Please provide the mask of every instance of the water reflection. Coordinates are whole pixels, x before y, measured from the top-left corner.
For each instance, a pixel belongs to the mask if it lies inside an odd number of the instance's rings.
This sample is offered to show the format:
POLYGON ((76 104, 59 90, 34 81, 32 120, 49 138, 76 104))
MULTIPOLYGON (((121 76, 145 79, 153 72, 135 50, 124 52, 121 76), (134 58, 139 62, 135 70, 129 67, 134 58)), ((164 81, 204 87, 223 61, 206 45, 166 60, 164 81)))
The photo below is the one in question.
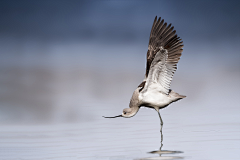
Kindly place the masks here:
POLYGON ((159 154, 159 156, 155 157, 142 158, 145 159, 147 160, 148 159, 165 159, 163 160, 170 159, 184 159, 184 157, 176 156, 161 156, 164 154, 173 154, 184 153, 181 151, 177 151, 163 150, 156 150, 158 151, 154 151, 148 152, 154 154, 159 154))
POLYGON ((179 157, 175 156, 176 157, 168 156, 160 157, 162 156, 158 157, 151 157, 139 159, 140 160, 148 160, 152 159, 163 160, 168 160, 171 159, 169 160, 178 159, 183 159, 183 157, 179 157))
POLYGON ((163 144, 163 136, 162 129, 163 125, 161 125, 160 133, 161 135, 161 142, 159 150, 149 152, 149 153, 154 154, 159 154, 159 156, 155 157, 142 158, 145 159, 183 159, 183 157, 175 156, 161 156, 164 154, 173 154, 184 153, 181 151, 174 151, 166 150, 162 150, 163 144))

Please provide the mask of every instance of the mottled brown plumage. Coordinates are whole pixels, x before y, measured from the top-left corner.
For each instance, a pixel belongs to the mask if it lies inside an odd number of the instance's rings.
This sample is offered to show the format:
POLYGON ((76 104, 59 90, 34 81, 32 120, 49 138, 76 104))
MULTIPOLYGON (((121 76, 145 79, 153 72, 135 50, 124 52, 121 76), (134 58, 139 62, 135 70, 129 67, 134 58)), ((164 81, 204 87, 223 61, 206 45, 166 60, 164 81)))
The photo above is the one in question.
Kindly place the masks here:
MULTIPOLYGON (((181 56, 183 45, 180 45, 183 43, 179 37, 174 33, 176 33, 175 29, 173 32, 174 27, 173 26, 172 28, 170 23, 167 27, 167 23, 164 23, 164 19, 160 20, 162 19, 160 17, 157 21, 157 15, 154 20, 150 35, 148 48, 147 55, 147 60, 145 78, 149 77, 148 76, 151 64, 156 54, 160 50, 159 47, 163 46, 163 49, 167 49, 168 51, 168 59, 167 63, 176 69, 177 69, 176 65, 181 56)), ((175 71, 174 70, 172 74, 174 74, 175 71)))
POLYGON ((140 88, 139 91, 140 93, 143 88, 144 88, 146 81, 144 81, 137 87, 140 88))

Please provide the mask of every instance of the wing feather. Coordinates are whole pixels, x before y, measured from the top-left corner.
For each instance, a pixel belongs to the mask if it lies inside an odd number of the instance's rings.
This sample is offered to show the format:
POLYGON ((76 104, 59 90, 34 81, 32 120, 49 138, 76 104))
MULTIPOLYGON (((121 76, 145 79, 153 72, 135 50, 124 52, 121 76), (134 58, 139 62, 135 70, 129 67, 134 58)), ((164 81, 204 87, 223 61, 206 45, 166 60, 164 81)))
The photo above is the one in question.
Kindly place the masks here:
MULTIPOLYGON (((154 20, 150 35, 147 56, 147 63, 145 76, 146 82, 146 86, 150 85, 152 82, 160 84, 161 88, 161 92, 168 94, 170 89, 170 85, 174 74, 177 69, 177 64, 182 54, 183 49, 183 43, 181 39, 176 34, 176 30, 174 30, 174 28, 170 23, 168 26, 166 22, 165 24, 163 18, 161 21, 161 18, 157 19, 157 15, 154 20)), ((149 87, 144 87, 147 88, 149 87)))

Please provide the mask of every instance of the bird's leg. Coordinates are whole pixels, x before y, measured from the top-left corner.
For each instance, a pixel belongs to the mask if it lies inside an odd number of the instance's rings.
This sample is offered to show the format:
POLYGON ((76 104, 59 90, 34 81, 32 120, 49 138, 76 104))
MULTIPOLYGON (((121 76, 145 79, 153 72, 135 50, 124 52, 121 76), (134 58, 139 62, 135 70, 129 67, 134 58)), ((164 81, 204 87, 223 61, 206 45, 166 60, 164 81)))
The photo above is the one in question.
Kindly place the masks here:
POLYGON ((161 139, 161 143, 160 152, 161 150, 163 145, 162 141, 163 143, 163 136, 162 132, 163 122, 159 111, 158 109, 158 113, 160 120, 160 127, 161 139))
POLYGON ((159 111, 158 110, 159 119, 160 117, 160 122, 161 126, 163 126, 163 122, 159 111))

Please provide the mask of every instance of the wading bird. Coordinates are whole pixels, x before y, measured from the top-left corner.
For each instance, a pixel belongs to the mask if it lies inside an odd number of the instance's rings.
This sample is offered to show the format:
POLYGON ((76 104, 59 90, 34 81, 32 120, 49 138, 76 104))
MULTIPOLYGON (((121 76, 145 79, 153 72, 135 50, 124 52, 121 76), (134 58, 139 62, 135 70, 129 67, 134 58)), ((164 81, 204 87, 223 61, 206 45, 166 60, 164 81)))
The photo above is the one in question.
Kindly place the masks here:
POLYGON ((170 89, 170 85, 172 78, 174 74, 177 69, 177 64, 180 58, 181 54, 183 50, 183 43, 181 39, 175 34, 176 32, 171 25, 167 25, 161 17, 157 21, 157 15, 154 20, 150 35, 149 43, 148 47, 147 56, 147 60, 145 77, 143 81, 137 88, 133 93, 132 97, 130 101, 129 108, 125 108, 122 114, 118 116, 112 117, 104 117, 109 118, 123 117, 128 118, 134 116, 139 110, 142 106, 155 109, 158 113, 160 120, 161 127, 160 131, 162 134, 162 128, 163 122, 159 110, 166 107, 170 104, 179 100, 186 97, 177 93, 170 89))

